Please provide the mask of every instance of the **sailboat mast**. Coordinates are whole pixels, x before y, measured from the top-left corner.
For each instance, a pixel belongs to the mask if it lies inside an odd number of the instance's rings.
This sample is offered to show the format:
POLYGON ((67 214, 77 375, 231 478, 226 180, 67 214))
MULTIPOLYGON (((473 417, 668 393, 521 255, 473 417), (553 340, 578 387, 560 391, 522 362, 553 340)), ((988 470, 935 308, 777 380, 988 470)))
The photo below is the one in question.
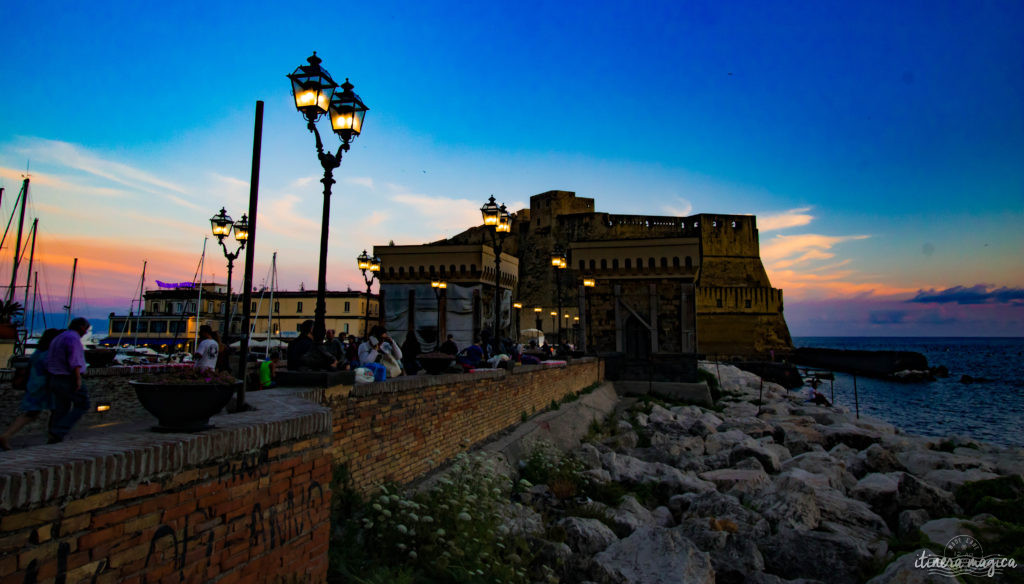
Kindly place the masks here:
POLYGON ((134 346, 138 349, 139 334, 139 322, 140 324, 143 308, 143 300, 145 276, 146 268, 149 260, 144 260, 142 272, 140 279, 138 302, 138 311, 136 319, 136 326, 134 327, 135 341, 134 346))
POLYGON ((20 211, 12 271, 11 282, 8 292, 7 299, 8 302, 13 301, 21 251, 21 244, 25 214, 25 209, 29 188, 30 179, 26 176, 23 181, 22 191, 19 196, 20 204, 20 211))
MULTIPOLYGON (((34 274, 34 283, 32 287, 32 299, 31 320, 31 324, 30 333, 34 330, 35 314, 36 302, 38 295, 38 270, 34 274)), ((45 330, 45 311, 43 311, 44 325, 45 330)))
POLYGON ((70 322, 72 308, 74 289, 78 258, 74 258, 73 269, 71 277, 70 291, 69 292, 68 303, 65 307, 66 315, 64 326, 64 328, 67 328, 70 322))
MULTIPOLYGON (((38 223, 38 217, 33 222, 31 229, 31 242, 29 262, 26 280, 26 286, 23 304, 22 303, 23 309, 28 306, 28 300, 30 285, 29 285, 33 271, 34 255, 36 240, 37 227, 38 223)), ((31 336, 32 331, 31 328, 28 332, 28 336, 31 336)), ((25 319, 23 314, 23 325, 25 319)))
POLYGON ((202 298, 204 271, 205 253, 208 237, 204 237, 203 247, 199 265, 199 292, 197 302, 196 321, 196 325, 194 333, 194 340, 193 347, 194 349, 198 347, 198 334, 202 311, 202 298))
POLYGON ((275 251, 272 256, 272 264, 270 288, 270 296, 268 310, 268 328, 267 343, 269 348, 270 340, 274 332, 273 324, 274 304, 274 292, 276 287, 277 275, 276 260, 277 252, 275 251))

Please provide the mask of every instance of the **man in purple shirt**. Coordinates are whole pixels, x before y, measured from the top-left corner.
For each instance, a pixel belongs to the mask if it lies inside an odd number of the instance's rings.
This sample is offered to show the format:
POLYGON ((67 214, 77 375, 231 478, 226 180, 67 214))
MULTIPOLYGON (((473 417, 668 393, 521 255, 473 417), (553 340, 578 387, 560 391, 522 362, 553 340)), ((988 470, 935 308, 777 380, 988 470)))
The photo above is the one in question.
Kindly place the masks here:
POLYGON ((88 393, 82 382, 81 374, 86 365, 81 337, 87 333, 90 327, 89 321, 81 316, 71 320, 68 330, 62 333, 52 341, 46 367, 50 377, 49 385, 55 399, 55 408, 51 415, 48 444, 61 442, 69 431, 89 409, 89 398, 88 393))

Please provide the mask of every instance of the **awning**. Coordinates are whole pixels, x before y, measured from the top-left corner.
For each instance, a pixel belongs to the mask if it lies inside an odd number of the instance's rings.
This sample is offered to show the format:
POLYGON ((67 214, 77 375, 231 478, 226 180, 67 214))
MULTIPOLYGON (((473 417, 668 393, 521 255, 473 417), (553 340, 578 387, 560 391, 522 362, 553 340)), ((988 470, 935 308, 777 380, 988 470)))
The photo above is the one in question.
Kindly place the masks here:
POLYGON ((101 345, 107 345, 114 347, 124 345, 139 345, 160 346, 164 345, 173 346, 179 344, 184 345, 193 341, 192 337, 164 338, 158 338, 126 336, 122 337, 113 336, 104 338, 97 343, 101 345))

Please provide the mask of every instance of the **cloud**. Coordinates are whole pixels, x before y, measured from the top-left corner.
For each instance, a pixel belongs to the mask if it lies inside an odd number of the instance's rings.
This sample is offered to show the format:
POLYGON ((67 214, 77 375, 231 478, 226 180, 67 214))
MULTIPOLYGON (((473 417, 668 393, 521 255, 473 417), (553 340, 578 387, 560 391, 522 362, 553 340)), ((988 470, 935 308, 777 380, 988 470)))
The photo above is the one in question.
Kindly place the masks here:
POLYGON ((953 303, 961 305, 996 304, 1007 304, 1017 306, 1024 306, 1024 288, 1010 288, 1006 287, 996 288, 992 286, 983 284, 978 284, 970 287, 958 286, 939 291, 934 289, 924 290, 918 290, 917 294, 907 302, 933 304, 946 304, 953 303))
POLYGON ((758 217, 757 224, 759 231, 769 231, 785 229, 807 225, 813 221, 814 217, 808 213, 812 207, 804 207, 789 210, 777 214, 758 217))
POLYGON ((877 310, 869 312, 868 319, 871 324, 880 324, 884 325, 899 324, 903 324, 906 320, 909 313, 905 310, 877 310))
MULTIPOLYGON (((761 256, 764 261, 773 262, 796 256, 802 256, 811 250, 828 250, 837 245, 844 242, 867 239, 868 235, 830 236, 818 234, 780 235, 775 236, 765 244, 761 244, 761 256)), ((813 256, 807 259, 814 259, 813 256)))
POLYGON ((692 213, 693 207, 690 201, 681 197, 677 197, 675 202, 670 204, 664 205, 661 209, 670 215, 684 217, 688 216, 692 213))
POLYGON ((374 189, 374 180, 370 177, 346 177, 344 180, 346 183, 358 185, 370 189, 374 189))

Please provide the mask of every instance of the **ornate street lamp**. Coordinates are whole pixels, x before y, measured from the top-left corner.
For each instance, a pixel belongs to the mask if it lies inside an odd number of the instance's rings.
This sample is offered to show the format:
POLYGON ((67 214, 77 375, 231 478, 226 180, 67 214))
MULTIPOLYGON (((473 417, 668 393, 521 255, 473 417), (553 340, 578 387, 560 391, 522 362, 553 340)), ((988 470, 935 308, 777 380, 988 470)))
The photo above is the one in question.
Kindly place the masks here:
MULTIPOLYGON (((557 296, 558 313, 562 313, 562 302, 561 279, 560 275, 561 271, 567 268, 567 263, 566 252, 560 245, 556 245, 553 250, 551 257, 551 264, 555 271, 557 296)), ((563 342, 563 332, 561 319, 559 319, 558 326, 558 343, 563 342)))
POLYGON ((230 316, 229 308, 232 303, 232 281, 233 263, 248 242, 249 228, 247 218, 244 213, 240 220, 234 223, 223 206, 219 213, 210 218, 212 234, 216 237, 228 262, 227 271, 227 301, 224 306, 223 330, 222 334, 224 342, 227 342, 230 326, 230 316), (229 252, 223 240, 230 235, 234 230, 234 237, 239 245, 233 253, 229 252))
POLYGON ((523 308, 523 304, 520 302, 514 302, 512 306, 515 310, 515 343, 519 343, 521 341, 520 337, 521 333, 520 329, 521 325, 521 309, 523 308))
POLYGON ((542 322, 542 315, 543 309, 540 307, 536 307, 532 310, 535 312, 536 325, 536 329, 540 331, 543 329, 542 322))
POLYGON ((362 253, 356 258, 358 267, 362 274, 367 287, 366 296, 366 305, 364 313, 364 338, 369 334, 369 313, 371 288, 377 272, 379 272, 381 267, 381 261, 379 257, 375 256, 370 257, 365 248, 362 253))
POLYGON ((350 150, 350 144, 361 132, 364 116, 368 109, 357 94, 352 92, 353 86, 346 80, 341 86, 342 92, 336 92, 338 87, 327 71, 321 67, 321 60, 315 53, 307 59, 308 65, 301 65, 292 73, 287 76, 291 81, 295 106, 307 122, 307 128, 314 134, 317 154, 324 172, 322 180, 324 200, 323 204, 317 292, 313 332, 316 345, 322 343, 326 329, 325 319, 326 307, 326 280, 331 188, 334 183, 333 171, 341 165, 342 153, 350 150), (316 126, 316 121, 325 114, 329 114, 332 129, 339 137, 342 142, 335 153, 325 152, 321 137, 316 126))
POLYGON ((446 290, 447 286, 447 282, 443 280, 432 280, 431 283, 437 305, 437 319, 436 330, 437 337, 435 350, 439 350, 442 336, 441 323, 441 297, 442 291, 446 290))
POLYGON ((505 239, 511 231, 511 218, 504 204, 498 206, 492 194, 486 203, 480 208, 485 226, 490 234, 495 258, 495 277, 493 337, 492 337, 495 349, 499 346, 500 303, 501 280, 500 261, 502 247, 505 239))

